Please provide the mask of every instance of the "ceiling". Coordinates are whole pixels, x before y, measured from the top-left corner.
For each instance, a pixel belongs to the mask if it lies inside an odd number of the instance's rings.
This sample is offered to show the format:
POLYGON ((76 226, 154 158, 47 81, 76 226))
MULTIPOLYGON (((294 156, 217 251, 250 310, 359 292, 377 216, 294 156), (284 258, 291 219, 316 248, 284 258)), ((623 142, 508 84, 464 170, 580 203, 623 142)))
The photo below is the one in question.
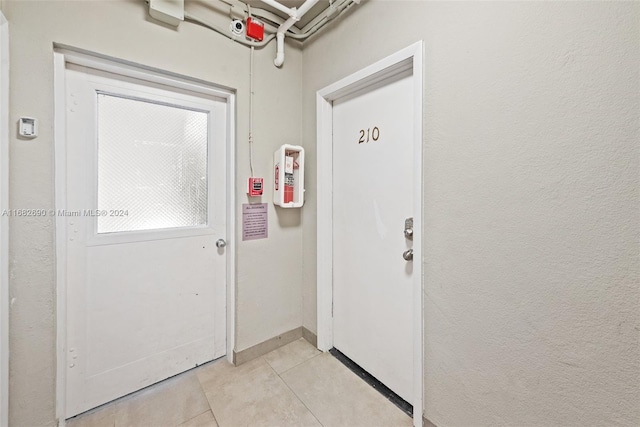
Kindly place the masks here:
MULTIPOLYGON (((329 6, 329 0, 321 0, 305 14, 295 26, 301 29, 329 6)), ((289 17, 286 14, 266 4, 259 0, 241 0, 245 3, 250 5, 250 6, 267 10, 285 19, 289 17)), ((299 8, 306 0, 276 0, 288 7, 294 7, 299 8)))

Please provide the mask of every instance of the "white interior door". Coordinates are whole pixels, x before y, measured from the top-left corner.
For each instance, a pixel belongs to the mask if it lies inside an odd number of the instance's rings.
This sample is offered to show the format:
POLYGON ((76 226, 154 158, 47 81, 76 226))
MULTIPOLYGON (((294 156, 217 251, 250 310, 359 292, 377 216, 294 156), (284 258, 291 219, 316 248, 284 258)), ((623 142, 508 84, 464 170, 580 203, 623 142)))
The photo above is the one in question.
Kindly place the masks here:
POLYGON ((216 247, 217 239, 226 238, 226 165, 227 105, 225 99, 211 98, 181 90, 68 64, 66 72, 66 210, 58 213, 66 218, 67 296, 67 418, 221 356, 226 353, 225 251, 216 247))
POLYGON ((418 185, 414 176, 414 79, 410 69, 333 102, 333 345, 408 402, 413 402, 413 269, 413 263, 403 258, 403 253, 412 247, 412 241, 404 236, 405 220, 414 216, 414 185, 418 185))

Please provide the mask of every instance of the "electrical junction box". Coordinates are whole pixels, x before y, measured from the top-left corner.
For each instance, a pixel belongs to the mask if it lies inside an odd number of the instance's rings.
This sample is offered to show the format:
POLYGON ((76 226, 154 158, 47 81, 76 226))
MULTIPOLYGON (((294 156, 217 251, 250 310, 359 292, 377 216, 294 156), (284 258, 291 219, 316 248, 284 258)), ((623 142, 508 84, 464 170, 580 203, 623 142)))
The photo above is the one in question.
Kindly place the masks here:
POLYGON ((151 17, 167 24, 174 26, 178 26, 184 19, 184 0, 149 0, 149 13, 151 17))
POLYGON ((283 208, 298 208, 303 206, 304 200, 304 151, 303 147, 291 145, 283 145, 274 154, 274 178, 273 203, 283 208))
POLYGON ((246 36, 258 41, 262 41, 264 38, 264 23, 255 19, 256 18, 249 17, 246 22, 246 36))
POLYGON ((249 180, 248 185, 248 195, 252 197, 262 196, 263 192, 264 184, 264 179, 262 178, 258 178, 250 177, 249 180))

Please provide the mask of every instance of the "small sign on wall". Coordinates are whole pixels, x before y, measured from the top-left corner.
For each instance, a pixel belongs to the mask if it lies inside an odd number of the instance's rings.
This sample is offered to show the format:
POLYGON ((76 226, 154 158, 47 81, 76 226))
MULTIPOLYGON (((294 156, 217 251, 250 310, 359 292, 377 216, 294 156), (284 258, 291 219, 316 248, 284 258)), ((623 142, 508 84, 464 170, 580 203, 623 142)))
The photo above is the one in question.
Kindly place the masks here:
POLYGON ((268 238, 268 220, 267 203, 260 203, 258 204, 243 204, 242 227, 242 241, 268 238))

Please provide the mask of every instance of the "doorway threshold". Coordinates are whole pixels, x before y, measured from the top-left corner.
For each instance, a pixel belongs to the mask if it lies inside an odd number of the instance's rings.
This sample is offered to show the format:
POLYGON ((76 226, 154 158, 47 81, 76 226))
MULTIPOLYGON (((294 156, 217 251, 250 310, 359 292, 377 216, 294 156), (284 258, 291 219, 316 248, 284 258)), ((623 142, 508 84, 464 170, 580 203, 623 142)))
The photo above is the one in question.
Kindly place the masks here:
POLYGON ((364 369, 333 346, 329 351, 330 354, 381 394, 394 404, 410 417, 413 417, 413 406, 394 392, 364 369))

